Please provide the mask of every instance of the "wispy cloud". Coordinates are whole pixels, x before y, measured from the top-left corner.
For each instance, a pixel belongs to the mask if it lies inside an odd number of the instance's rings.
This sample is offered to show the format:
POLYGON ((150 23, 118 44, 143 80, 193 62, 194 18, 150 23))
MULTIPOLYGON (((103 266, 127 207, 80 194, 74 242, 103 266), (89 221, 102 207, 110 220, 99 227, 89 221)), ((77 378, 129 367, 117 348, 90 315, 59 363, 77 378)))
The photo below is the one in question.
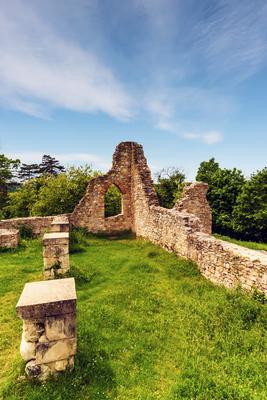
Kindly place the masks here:
POLYGON ((39 117, 46 117, 53 108, 60 108, 83 112, 103 112, 120 119, 129 119, 133 112, 133 103, 123 86, 115 76, 111 69, 102 62, 97 56, 82 48, 79 44, 65 39, 55 32, 49 25, 49 21, 45 24, 24 2, 14 1, 10 5, 2 4, 0 10, 0 103, 26 113, 39 117))
POLYGON ((207 144, 214 144, 219 142, 222 141, 223 137, 222 133, 215 131, 210 131, 212 132, 196 133, 188 132, 183 134, 182 136, 187 139, 192 140, 197 140, 207 144))
POLYGON ((256 0, 252 2, 246 0, 241 2, 232 0, 220 0, 204 13, 203 18, 193 27, 195 40, 194 41, 193 51, 203 57, 201 61, 207 62, 207 67, 210 74, 217 76, 227 75, 234 79, 240 80, 245 79, 257 71, 266 59, 267 43, 267 5, 266 1, 256 0))
MULTIPOLYGON (((66 165, 73 164, 78 165, 91 164, 94 168, 102 170, 106 170, 110 168, 110 164, 96 154, 84 153, 59 153, 57 154, 51 154, 54 157, 63 164, 66 165)), ((44 152, 34 151, 36 152, 23 152, 7 153, 7 156, 13 159, 19 159, 23 163, 40 163, 42 159, 44 152)), ((50 154, 49 152, 46 153, 50 154)))
POLYGON ((213 133, 222 131, 220 125, 239 108, 235 88, 258 71, 266 63, 267 45, 267 5, 265 0, 231 0, 205 1, 191 0, 186 2, 181 0, 131 0, 124 2, 117 0, 106 2, 77 0, 73 2, 55 2, 51 0, 44 2, 13 0, 0 5, 0 105, 42 118, 50 118, 54 108, 90 113, 101 112, 118 119, 135 123, 143 118, 159 130, 176 134, 187 140, 195 139, 211 145, 220 139, 213 133), (198 132, 188 134, 182 132, 198 132))

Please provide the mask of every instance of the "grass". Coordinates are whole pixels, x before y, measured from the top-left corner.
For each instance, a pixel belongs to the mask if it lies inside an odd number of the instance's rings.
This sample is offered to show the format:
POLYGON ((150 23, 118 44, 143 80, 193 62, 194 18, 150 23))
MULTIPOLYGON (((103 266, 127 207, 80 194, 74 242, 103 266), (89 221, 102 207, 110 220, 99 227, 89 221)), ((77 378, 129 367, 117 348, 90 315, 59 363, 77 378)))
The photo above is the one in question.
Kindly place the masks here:
POLYGON ((232 237, 216 234, 214 234, 215 237, 222 240, 227 241, 232 243, 237 244, 244 247, 255 250, 263 250, 267 251, 267 243, 260 243, 249 241, 243 241, 231 238, 232 237))
POLYGON ((202 400, 266 400, 266 307, 238 290, 231 291, 215 286, 200 275, 193 263, 180 259, 145 241, 126 237, 115 240, 90 236, 82 239, 80 245, 71 256, 71 275, 75 277, 78 297, 78 352, 75 359, 75 371, 61 374, 56 380, 52 379, 45 384, 32 383, 21 379, 24 366, 19 354, 19 348, 22 325, 15 313, 15 305, 25 282, 42 279, 42 267, 41 244, 38 240, 24 241, 19 251, 0 253, 1 330, 0 345, 0 398, 11 400, 64 400, 70 399, 163 400, 197 399, 202 400))

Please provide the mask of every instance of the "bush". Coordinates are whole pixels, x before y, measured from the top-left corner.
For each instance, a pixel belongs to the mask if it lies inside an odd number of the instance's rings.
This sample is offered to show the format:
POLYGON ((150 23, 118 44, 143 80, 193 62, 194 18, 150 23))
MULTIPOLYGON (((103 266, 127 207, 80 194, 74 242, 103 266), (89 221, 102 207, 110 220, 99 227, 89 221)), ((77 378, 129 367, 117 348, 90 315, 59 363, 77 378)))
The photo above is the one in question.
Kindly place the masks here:
POLYGON ((21 224, 19 227, 20 237, 23 239, 32 239, 34 236, 33 231, 31 227, 27 225, 21 224))
POLYGON ((85 249, 83 248, 88 246, 88 239, 90 234, 86 228, 75 228, 70 231, 70 253, 76 253, 81 252, 85 249))

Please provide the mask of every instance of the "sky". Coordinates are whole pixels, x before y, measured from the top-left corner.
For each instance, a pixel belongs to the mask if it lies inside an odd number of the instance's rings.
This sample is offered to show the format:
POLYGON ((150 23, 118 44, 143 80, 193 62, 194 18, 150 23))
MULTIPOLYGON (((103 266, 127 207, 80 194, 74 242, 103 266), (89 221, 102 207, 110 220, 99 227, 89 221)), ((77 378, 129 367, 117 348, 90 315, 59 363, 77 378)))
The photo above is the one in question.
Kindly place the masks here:
POLYGON ((0 152, 27 163, 40 162, 42 154, 51 154, 66 165, 92 164, 94 168, 104 171, 109 169, 115 146, 122 141, 135 141, 142 144, 153 173, 165 167, 177 167, 183 169, 188 179, 193 180, 200 162, 214 157, 225 168, 238 167, 247 176, 267 165, 267 0, 126 0, 0 0, 0 152))

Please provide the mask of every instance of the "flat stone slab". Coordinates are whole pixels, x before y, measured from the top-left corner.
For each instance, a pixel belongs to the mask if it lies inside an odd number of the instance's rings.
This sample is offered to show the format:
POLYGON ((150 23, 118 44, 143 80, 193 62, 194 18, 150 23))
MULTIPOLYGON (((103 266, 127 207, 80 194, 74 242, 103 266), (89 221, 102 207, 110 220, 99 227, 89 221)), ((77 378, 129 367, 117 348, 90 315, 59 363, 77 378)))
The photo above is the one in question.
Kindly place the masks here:
POLYGON ((67 232, 52 232, 44 234, 43 239, 43 243, 44 245, 63 244, 68 244, 69 240, 69 233, 67 232))
POLYGON ((54 218, 51 224, 51 225, 56 224, 69 224, 69 220, 67 216, 58 216, 54 217, 54 218))
POLYGON ((0 229, 0 236, 6 236, 15 235, 20 231, 17 229, 0 229))
POLYGON ((44 240, 47 239, 53 240, 54 239, 68 239, 69 237, 69 233, 67 232, 50 232, 52 233, 48 233, 44 234, 43 238, 44 240))
POLYGON ((28 283, 25 285, 16 307, 17 314, 24 319, 38 319, 50 316, 74 313, 76 309, 76 302, 77 298, 76 295, 75 282, 74 278, 67 278, 63 279, 59 279, 28 283))

